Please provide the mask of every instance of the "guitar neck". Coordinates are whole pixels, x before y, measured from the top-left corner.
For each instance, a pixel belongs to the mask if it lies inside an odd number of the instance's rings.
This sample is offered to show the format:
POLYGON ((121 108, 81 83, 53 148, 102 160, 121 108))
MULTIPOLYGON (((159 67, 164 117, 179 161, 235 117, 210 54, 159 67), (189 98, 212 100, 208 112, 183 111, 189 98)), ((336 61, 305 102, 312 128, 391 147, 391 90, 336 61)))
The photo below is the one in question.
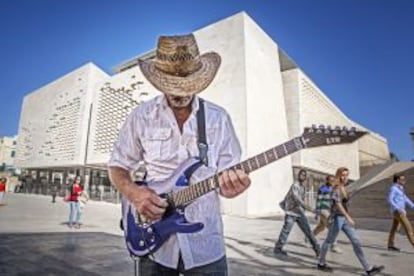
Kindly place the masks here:
MULTIPOLYGON (((238 169, 248 173, 252 172, 273 162, 291 154, 307 146, 301 137, 297 137, 287 142, 272 148, 264 152, 250 158, 227 169, 238 169)), ((170 201, 177 207, 181 207, 187 205, 196 199, 218 188, 219 188, 219 176, 221 172, 198 183, 193 184, 182 190, 168 194, 170 201)))

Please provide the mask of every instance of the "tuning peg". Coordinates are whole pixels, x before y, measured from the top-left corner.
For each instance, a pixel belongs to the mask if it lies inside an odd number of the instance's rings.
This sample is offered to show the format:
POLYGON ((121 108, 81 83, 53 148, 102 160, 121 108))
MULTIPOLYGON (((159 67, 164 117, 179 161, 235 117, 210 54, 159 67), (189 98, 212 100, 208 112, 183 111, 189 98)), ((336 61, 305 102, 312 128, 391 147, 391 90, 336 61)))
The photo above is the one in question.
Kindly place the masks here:
POLYGON ((356 135, 356 131, 357 131, 355 127, 351 127, 349 131, 349 136, 355 136, 356 135))
POLYGON ((341 128, 339 126, 335 126, 334 130, 332 132, 333 135, 338 135, 340 132, 341 128))
POLYGON ((346 126, 345 127, 344 125, 340 131, 340 135, 343 136, 347 136, 348 134, 348 130, 346 126))
POLYGON ((325 128, 324 125, 319 125, 319 126, 316 131, 317 134, 322 134, 323 133, 325 128))
POLYGON ((307 133, 313 133, 313 129, 308 127, 305 127, 304 131, 305 135, 307 133))

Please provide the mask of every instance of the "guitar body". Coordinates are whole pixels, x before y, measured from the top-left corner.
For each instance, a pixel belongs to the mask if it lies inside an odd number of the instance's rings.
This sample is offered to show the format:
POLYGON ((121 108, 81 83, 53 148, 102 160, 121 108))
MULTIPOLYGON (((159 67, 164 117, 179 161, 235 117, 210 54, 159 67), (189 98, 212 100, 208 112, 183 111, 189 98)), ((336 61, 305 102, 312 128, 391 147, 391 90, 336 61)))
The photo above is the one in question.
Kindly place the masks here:
MULTIPOLYGON (((201 230, 205 226, 201 223, 189 223, 185 217, 183 208, 174 208, 174 205, 169 207, 161 220, 153 222, 147 223, 142 219, 133 205, 124 197, 122 200, 122 223, 127 246, 128 249, 131 254, 140 257, 145 256, 154 252, 173 234, 178 233, 193 233, 201 230)), ((164 181, 173 182, 176 190, 182 189, 188 186, 191 176, 203 163, 197 158, 190 158, 183 163, 170 178, 164 181)), ((167 185, 163 182, 153 182, 151 186, 160 185, 167 185)), ((136 182, 137 185, 149 185, 145 182, 136 182)), ((162 194, 161 197, 165 198, 166 194, 162 194)))

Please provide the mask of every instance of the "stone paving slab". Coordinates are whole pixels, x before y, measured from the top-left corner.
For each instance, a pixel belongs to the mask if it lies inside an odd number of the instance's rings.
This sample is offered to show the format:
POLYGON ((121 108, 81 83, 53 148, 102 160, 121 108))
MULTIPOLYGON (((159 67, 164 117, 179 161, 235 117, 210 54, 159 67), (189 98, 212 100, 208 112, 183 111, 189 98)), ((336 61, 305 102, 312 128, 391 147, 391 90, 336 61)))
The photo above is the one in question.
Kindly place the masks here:
MULTIPOLYGON (((51 203, 51 198, 46 196, 15 194, 7 194, 5 206, 0 206, 0 275, 133 275, 133 263, 125 249, 122 232, 119 228, 120 206, 111 203, 99 202, 89 202, 86 206, 81 229, 67 228, 68 205, 60 198, 57 203, 51 203)), ((223 215, 225 230, 225 239, 230 275, 322 275, 315 269, 317 261, 312 250, 305 245, 303 236, 298 227, 294 227, 285 249, 290 253, 288 258, 276 258, 271 250, 283 224, 281 217, 263 218, 245 218, 223 215)), ((397 235, 396 243, 402 248, 402 253, 394 253, 386 250, 386 242, 391 221, 366 219, 357 221, 357 231, 361 239, 364 251, 372 263, 386 265, 383 275, 411 275, 414 251, 404 235, 397 235)), ((328 262, 337 270, 331 275, 361 275, 361 268, 346 237, 340 233, 338 240, 344 254, 328 254, 328 262)), ((321 242, 326 232, 319 237, 321 242)))

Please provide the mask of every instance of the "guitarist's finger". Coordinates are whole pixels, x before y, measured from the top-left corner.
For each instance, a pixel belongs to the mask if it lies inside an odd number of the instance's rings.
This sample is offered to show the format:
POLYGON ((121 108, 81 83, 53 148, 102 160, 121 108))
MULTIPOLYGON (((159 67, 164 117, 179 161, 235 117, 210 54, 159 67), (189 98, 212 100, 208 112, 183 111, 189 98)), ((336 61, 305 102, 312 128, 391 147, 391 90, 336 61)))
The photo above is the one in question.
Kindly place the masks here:
MULTIPOLYGON (((161 205, 163 206, 158 205, 159 200, 158 202, 157 198, 151 198, 150 200, 151 204, 149 204, 149 207, 152 213, 153 212, 155 214, 160 214, 162 215, 164 213, 167 206, 161 205)), ((161 198, 160 200, 164 203, 165 203, 161 198)))
POLYGON ((244 187, 246 188, 250 186, 251 182, 251 181, 248 175, 242 170, 236 170, 236 173, 240 181, 243 186, 244 187))
POLYGON ((167 201, 158 196, 159 195, 153 194, 155 195, 150 198, 151 202, 157 206, 162 208, 166 208, 168 205, 167 201))
POLYGON ((224 171, 221 175, 221 181, 222 179, 221 187, 222 191, 225 196, 231 196, 234 194, 234 190, 235 190, 234 186, 230 179, 229 173, 228 169, 227 171, 224 171))
POLYGON ((221 190, 226 190, 228 189, 227 184, 228 181, 225 180, 228 179, 227 171, 224 171, 220 174, 219 179, 219 185, 221 190))
POLYGON ((232 187, 233 193, 238 193, 242 191, 243 189, 242 184, 238 176, 234 170, 229 170, 228 175, 229 175, 229 179, 232 187))
POLYGON ((143 209, 143 215, 146 217, 151 220, 156 220, 161 218, 165 210, 165 209, 157 207, 157 206, 151 204, 147 204, 143 209))

